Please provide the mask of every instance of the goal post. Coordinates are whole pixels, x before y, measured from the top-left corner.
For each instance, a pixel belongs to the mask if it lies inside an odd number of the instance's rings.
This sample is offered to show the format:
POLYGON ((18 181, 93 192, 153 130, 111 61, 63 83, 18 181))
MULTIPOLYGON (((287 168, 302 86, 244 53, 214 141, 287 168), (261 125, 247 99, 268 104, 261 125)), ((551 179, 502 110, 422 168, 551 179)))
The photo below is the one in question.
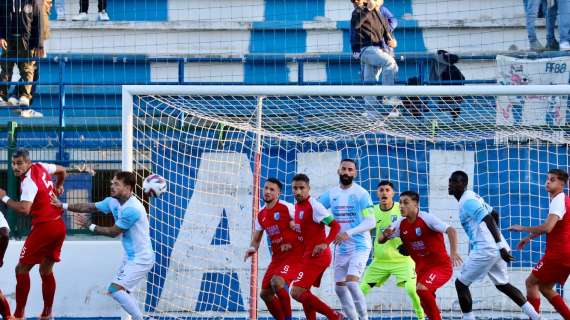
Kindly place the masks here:
MULTIPOLYGON (((158 261, 140 295, 146 312, 160 316, 213 318, 217 317, 250 318, 267 314, 264 303, 257 303, 261 277, 271 257, 265 238, 260 248, 258 261, 244 262, 243 255, 250 242, 254 219, 260 206, 261 186, 268 177, 276 177, 284 183, 283 200, 294 202, 289 180, 298 172, 307 173, 311 179, 311 192, 314 197, 339 183, 336 171, 340 158, 354 158, 359 166, 357 182, 370 192, 377 203, 375 192, 378 181, 388 179, 394 182, 397 193, 410 189, 420 193, 422 207, 459 229, 461 256, 467 256, 467 240, 458 219, 457 202, 447 194, 447 178, 453 170, 463 170, 470 176, 470 186, 501 213, 501 229, 513 248, 522 235, 506 231, 509 224, 539 224, 548 208, 548 196, 543 186, 548 169, 556 167, 566 169, 570 160, 567 116, 569 85, 530 85, 524 86, 470 85, 466 86, 123 86, 122 169, 135 171, 141 181, 144 173, 152 172, 164 176, 169 183, 169 193, 148 202, 152 238, 158 261), (387 106, 380 97, 398 97, 399 103, 387 106), (374 97, 374 103, 363 97, 374 97)), ((370 314, 404 318, 413 314, 404 290, 389 282, 380 288, 374 288, 367 298, 370 314)), ((516 318, 520 316, 518 309, 486 280, 472 286, 475 310, 516 318)), ((524 290, 524 279, 544 251, 544 239, 538 239, 522 251, 513 251, 517 260, 508 267, 514 285, 524 290)), ((438 292, 438 302, 446 316, 460 315, 455 289, 450 282, 438 292)), ((338 309, 330 267, 317 294, 338 309)), ((295 312, 300 312, 300 305, 293 303, 295 312)))

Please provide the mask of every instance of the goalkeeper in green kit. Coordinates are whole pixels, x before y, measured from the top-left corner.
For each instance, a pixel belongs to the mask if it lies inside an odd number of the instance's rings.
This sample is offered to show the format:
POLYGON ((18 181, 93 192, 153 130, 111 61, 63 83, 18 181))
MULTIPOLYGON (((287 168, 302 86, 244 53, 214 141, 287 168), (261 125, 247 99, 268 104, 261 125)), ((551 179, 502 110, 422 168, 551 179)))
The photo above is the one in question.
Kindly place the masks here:
MULTIPOLYGON (((372 262, 366 269, 360 285, 362 290, 366 296, 372 287, 383 285, 392 275, 396 277, 397 285, 404 288, 409 296, 418 319, 425 320, 425 315, 420 303, 420 299, 416 292, 416 281, 415 264, 411 258, 405 254, 400 238, 394 238, 383 244, 374 241, 374 253, 372 262)), ((376 220, 376 235, 380 234, 394 222, 401 218, 399 203, 393 201, 394 191, 393 183, 385 180, 380 182, 377 188, 377 193, 380 203, 373 206, 373 210, 376 220)))

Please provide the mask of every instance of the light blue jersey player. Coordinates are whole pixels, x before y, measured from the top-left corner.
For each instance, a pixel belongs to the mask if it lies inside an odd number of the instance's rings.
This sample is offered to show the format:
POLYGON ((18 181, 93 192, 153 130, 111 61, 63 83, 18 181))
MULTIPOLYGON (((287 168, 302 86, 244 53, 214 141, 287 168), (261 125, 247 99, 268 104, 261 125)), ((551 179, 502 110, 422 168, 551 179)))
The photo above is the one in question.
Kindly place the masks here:
POLYGON ((475 318, 472 309, 472 300, 469 286, 474 282, 482 279, 487 275, 495 285, 497 289, 506 295, 521 308, 524 313, 531 319, 540 319, 538 314, 520 291, 510 283, 506 264, 514 259, 510 254, 510 248, 501 233, 497 223, 493 217, 494 209, 473 191, 467 190, 468 182, 468 175, 462 171, 455 171, 449 179, 448 192, 459 201, 459 215, 460 221, 469 239, 470 252, 455 283, 460 306, 463 313, 463 319, 471 320, 475 318))
POLYGON ((82 225, 89 228, 94 234, 115 237, 122 235, 122 244, 124 251, 124 256, 122 264, 116 276, 112 281, 107 292, 115 299, 134 320, 143 320, 143 315, 136 299, 130 294, 146 276, 153 266, 155 257, 152 247, 147 214, 143 204, 132 194, 136 184, 136 176, 130 172, 118 172, 111 181, 111 196, 97 203, 74 204, 61 203, 56 198, 52 198, 52 204, 73 212, 90 214, 100 212, 113 215, 115 223, 112 227, 104 227, 91 224, 88 215, 76 215, 76 220, 82 225))
POLYGON ((347 317, 351 319, 367 319, 365 298, 359 286, 359 281, 365 269, 372 247, 372 243, 370 231, 375 228, 375 217, 372 209, 373 205, 370 193, 353 181, 357 174, 356 163, 350 159, 343 159, 340 164, 338 171, 340 184, 319 197, 319 201, 328 209, 330 209, 335 219, 341 226, 341 230, 335 241, 334 268, 334 275, 336 284, 335 290, 340 300, 347 317))

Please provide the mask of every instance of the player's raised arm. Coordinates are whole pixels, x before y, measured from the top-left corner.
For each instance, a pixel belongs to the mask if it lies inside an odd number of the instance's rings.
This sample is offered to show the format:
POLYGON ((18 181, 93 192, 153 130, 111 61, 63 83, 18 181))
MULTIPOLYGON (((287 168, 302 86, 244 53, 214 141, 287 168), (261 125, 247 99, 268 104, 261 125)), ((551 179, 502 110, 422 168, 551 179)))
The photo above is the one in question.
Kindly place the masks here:
POLYGON ((63 188, 63 184, 67 174, 65 167, 58 165, 54 165, 55 167, 55 171, 51 174, 56 177, 55 188, 57 192, 58 196, 62 194, 64 190, 63 188))
POLYGON ((0 210, 0 267, 2 267, 5 254, 9 241, 9 226, 5 218, 4 219, 4 215, 0 210))
POLYGON ((558 215, 550 213, 544 223, 540 225, 536 226, 511 225, 509 228, 510 231, 527 232, 539 234, 550 233, 560 219, 558 215))

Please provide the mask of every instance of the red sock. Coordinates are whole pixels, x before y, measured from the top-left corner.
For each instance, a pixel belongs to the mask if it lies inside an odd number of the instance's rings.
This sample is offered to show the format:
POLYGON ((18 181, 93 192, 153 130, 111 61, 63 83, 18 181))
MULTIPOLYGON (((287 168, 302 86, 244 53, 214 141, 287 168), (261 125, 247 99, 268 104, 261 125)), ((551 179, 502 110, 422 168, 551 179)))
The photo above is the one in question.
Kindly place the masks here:
POLYGON ((298 299, 304 306, 307 304, 311 305, 311 308, 317 312, 322 314, 330 319, 337 317, 337 315, 334 310, 333 310, 325 303, 317 297, 313 295, 310 291, 307 290, 300 295, 298 299))
POLYGON ((3 318, 4 319, 8 320, 11 316, 10 307, 8 302, 6 298, 0 290, 0 314, 3 318))
POLYGON ((51 315, 55 292, 56 290, 56 282, 53 273, 49 273, 51 274, 41 276, 42 280, 42 292, 44 303, 44 307, 42 312, 41 317, 47 317, 51 315))
POLYGON ((17 285, 16 286, 16 308, 14 313, 14 317, 19 318, 23 318, 28 296, 30 289, 30 278, 28 273, 24 273, 22 274, 16 274, 17 285))
POLYGON ((291 303, 290 297, 288 291, 284 288, 280 288, 282 289, 277 290, 277 296, 279 299, 281 305, 281 309, 286 320, 287 319, 291 319, 292 316, 291 303))
POLYGON ((536 298, 533 298, 527 297, 527 301, 532 305, 537 313, 540 313, 540 307, 541 301, 540 297, 536 298))
POLYGON ((284 318, 280 302, 277 296, 274 295, 272 299, 265 303, 270 313, 275 319, 280 320, 284 320, 284 318))
POLYGON ((549 300, 550 302, 558 313, 566 320, 570 320, 570 310, 560 295, 555 296, 549 300))
POLYGON ((417 290, 417 293, 420 298, 421 305, 424 311, 430 320, 442 320, 441 316, 440 311, 436 303, 436 298, 435 293, 428 290, 417 290))
POLYGON ((310 304, 306 303, 303 304, 303 309, 305 316, 306 320, 317 320, 317 312, 312 308, 310 304))

